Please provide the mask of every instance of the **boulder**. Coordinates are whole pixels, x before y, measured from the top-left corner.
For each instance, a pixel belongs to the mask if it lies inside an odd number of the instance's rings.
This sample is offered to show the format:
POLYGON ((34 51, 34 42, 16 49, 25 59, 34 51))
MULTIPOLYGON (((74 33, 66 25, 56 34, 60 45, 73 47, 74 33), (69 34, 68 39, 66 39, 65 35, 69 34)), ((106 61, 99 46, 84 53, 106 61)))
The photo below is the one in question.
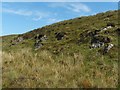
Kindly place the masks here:
POLYGON ((45 35, 41 35, 37 34, 35 37, 35 40, 39 40, 41 42, 47 40, 47 36, 45 35))
POLYGON ((37 34, 35 37, 35 40, 40 39, 45 35, 41 35, 37 34))
POLYGON ((62 40, 65 34, 64 32, 56 32, 55 34, 55 38, 58 40, 62 40))
POLYGON ((36 50, 42 47, 44 45, 39 42, 37 42, 34 44, 35 50, 36 50))
POLYGON ((104 54, 108 53, 110 49, 115 45, 113 44, 108 44, 104 47, 103 51, 103 55, 104 54))
POLYGON ((15 45, 18 44, 18 43, 23 41, 24 40, 23 37, 16 37, 18 38, 14 38, 14 39, 10 41, 11 45, 15 45))
POLYGON ((98 34, 101 30, 95 30, 90 32, 88 31, 84 32, 86 33, 85 37, 88 36, 93 37, 98 34))
POLYGON ((47 36, 45 35, 41 35, 37 34, 35 37, 35 45, 34 43, 35 50, 36 50, 42 47, 43 45, 44 44, 40 43, 46 40, 47 40, 47 36))
POLYGON ((90 47, 90 49, 93 48, 99 48, 105 45, 104 44, 103 42, 98 42, 96 43, 92 43, 90 47))
POLYGON ((102 42, 106 43, 110 43, 111 42, 110 38, 106 37, 105 36, 102 40, 102 42))
POLYGON ((95 43, 99 43, 100 41, 101 40, 97 37, 93 37, 91 40, 91 44, 95 43))
POLYGON ((109 18, 105 18, 104 21, 109 21, 111 19, 109 18))
POLYGON ((112 26, 108 26, 104 28, 103 27, 102 31, 105 31, 112 28, 112 26))
POLYGON ((109 31, 105 31, 104 34, 109 34, 111 32, 109 31))
POLYGON ((90 44, 91 44, 90 48, 98 48, 103 47, 105 43, 110 43, 111 42, 110 38, 101 36, 94 36, 91 40, 90 44))
POLYGON ((111 22, 107 23, 107 26, 115 27, 115 23, 111 22))
POLYGON ((23 37, 18 37, 17 40, 17 42, 22 42, 24 40, 23 37))
POLYGON ((41 41, 43 41, 47 40, 47 36, 45 35, 41 37, 41 41))

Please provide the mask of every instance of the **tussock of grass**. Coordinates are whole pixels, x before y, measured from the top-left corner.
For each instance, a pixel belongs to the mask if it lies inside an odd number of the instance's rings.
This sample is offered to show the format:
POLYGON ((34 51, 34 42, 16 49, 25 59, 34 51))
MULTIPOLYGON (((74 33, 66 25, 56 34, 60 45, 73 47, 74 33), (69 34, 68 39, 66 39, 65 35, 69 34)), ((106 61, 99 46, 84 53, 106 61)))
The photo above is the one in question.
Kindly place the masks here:
POLYGON ((3 65, 2 69, 3 69, 2 75, 3 73, 2 79, 3 77, 3 87, 10 87, 17 88, 15 87, 22 88, 20 87, 33 88, 38 87, 43 88, 41 87, 48 88, 46 87, 53 88, 57 87, 61 88, 65 87, 70 88, 74 87, 75 88, 79 87, 80 88, 84 87, 85 88, 91 87, 108 88, 113 88, 117 87, 118 73, 118 69, 117 62, 113 62, 113 64, 106 63, 106 60, 102 59, 102 57, 97 57, 100 59, 92 60, 88 61, 80 52, 78 53, 74 53, 73 56, 69 55, 65 55, 62 53, 58 56, 53 55, 53 54, 48 51, 45 50, 38 53, 33 53, 31 49, 21 49, 21 51, 15 51, 17 52, 12 51, 8 53, 9 52, 4 52, 2 53, 3 61, 3 65))

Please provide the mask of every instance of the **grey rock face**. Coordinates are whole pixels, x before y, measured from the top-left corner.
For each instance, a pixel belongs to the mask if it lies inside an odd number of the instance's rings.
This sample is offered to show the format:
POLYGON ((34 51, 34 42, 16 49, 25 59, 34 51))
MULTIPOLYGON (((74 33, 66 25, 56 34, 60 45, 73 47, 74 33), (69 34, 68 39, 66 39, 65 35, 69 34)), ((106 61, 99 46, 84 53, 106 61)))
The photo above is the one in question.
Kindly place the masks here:
POLYGON ((41 42, 47 40, 47 36, 45 35, 41 35, 37 34, 39 35, 35 36, 35 40, 39 40, 41 42))
POLYGON ((42 38, 41 36, 41 41, 46 41, 47 40, 47 36, 45 34, 42 38))
POLYGON ((110 49, 115 45, 112 44, 108 44, 104 47, 103 51, 103 55, 104 54, 108 53, 110 49))
POLYGON ((106 42, 107 43, 110 43, 111 42, 110 38, 106 37, 98 36, 97 37, 93 37, 91 40, 91 44, 90 48, 99 48, 104 46, 106 42))
POLYGON ((55 38, 58 40, 62 40, 65 34, 64 32, 58 32, 56 33, 55 34, 55 38))
POLYGON ((97 48, 102 46, 103 42, 101 42, 97 37, 93 37, 95 38, 92 38, 91 43, 91 48, 97 48))
POLYGON ((89 47, 92 48, 99 48, 105 45, 104 44, 103 42, 98 42, 96 43, 91 43, 93 44, 89 47))
POLYGON ((19 42, 23 41, 23 37, 18 37, 17 42, 19 42))
POLYGON ((13 38, 15 39, 11 40, 11 45, 14 45, 18 44, 18 43, 23 41, 24 40, 23 37, 16 37, 18 38, 13 38))
POLYGON ((44 45, 39 42, 34 44, 35 50, 36 50, 42 47, 44 45))
POLYGON ((45 35, 40 35, 38 33, 36 37, 35 35, 35 42, 34 46, 35 50, 36 50, 42 47, 43 46, 42 42, 46 40, 47 40, 47 36, 45 35))

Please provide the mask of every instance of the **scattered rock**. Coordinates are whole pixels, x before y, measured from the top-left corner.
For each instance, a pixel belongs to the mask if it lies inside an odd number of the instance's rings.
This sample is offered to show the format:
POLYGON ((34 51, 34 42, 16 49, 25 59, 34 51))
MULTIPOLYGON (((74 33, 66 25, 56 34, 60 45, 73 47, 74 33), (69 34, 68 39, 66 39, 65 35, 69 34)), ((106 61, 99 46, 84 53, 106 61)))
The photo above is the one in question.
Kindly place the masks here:
POLYGON ((101 36, 96 36, 98 37, 93 37, 91 40, 91 44, 90 48, 98 48, 103 47, 105 43, 110 43, 111 42, 110 38, 101 36))
POLYGON ((47 36, 45 35, 41 35, 37 34, 35 37, 35 42, 34 46, 35 50, 36 50, 42 47, 43 45, 44 44, 40 43, 46 40, 47 40, 47 36))
POLYGON ((47 36, 45 35, 41 35, 37 34, 35 37, 35 40, 39 40, 41 42, 47 40, 47 36))
POLYGON ((110 32, 109 31, 105 31, 104 34, 109 34, 110 32))
POLYGON ((24 40, 23 37, 16 37, 18 38, 13 38, 15 39, 11 40, 11 43, 10 41, 11 45, 15 45, 18 44, 18 43, 23 41, 24 40))
POLYGON ((115 25, 114 23, 107 23, 107 27, 102 28, 101 31, 104 31, 112 28, 116 26, 115 25))
POLYGON ((100 39, 96 37, 95 37, 91 40, 91 44, 90 48, 98 48, 104 46, 104 42, 100 41, 100 39))
POLYGON ((57 40, 62 40, 65 34, 64 32, 59 32, 55 33, 55 38, 57 38, 57 40))
POLYGON ((47 40, 47 36, 45 34, 42 38, 41 36, 41 41, 46 41, 47 40))
POLYGON ((44 45, 39 42, 37 42, 34 44, 35 50, 36 50, 42 47, 44 45))
POLYGON ((119 36, 120 34, 120 28, 117 28, 116 32, 117 32, 119 36))
POLYGON ((104 21, 109 21, 110 19, 109 18, 105 18, 104 21))
POLYGON ((90 38, 96 37, 101 30, 87 31, 89 30, 85 31, 84 32, 80 34, 80 38, 77 42, 78 44, 86 42, 89 40, 90 40, 90 38))
POLYGON ((105 45, 104 44, 103 42, 98 42, 96 43, 92 43, 90 47, 91 48, 99 48, 105 45))
POLYGON ((39 35, 38 33, 35 37, 35 40, 41 39, 44 35, 39 35))
POLYGON ((107 23, 108 28, 109 26, 114 27, 115 27, 115 24, 111 22, 107 23))
POLYGON ((97 30, 90 32, 86 35, 92 37, 96 35, 100 32, 100 30, 97 30))
POLYGON ((111 42, 110 38, 106 37, 105 37, 101 40, 105 43, 110 43, 111 42))
POLYGON ((20 42, 24 40, 23 37, 18 37, 17 42, 20 42))
POLYGON ((108 26, 104 28, 101 30, 104 31, 112 28, 112 26, 108 26))
POLYGON ((109 53, 107 52, 115 45, 111 44, 107 44, 104 48, 103 50, 103 54, 109 53))

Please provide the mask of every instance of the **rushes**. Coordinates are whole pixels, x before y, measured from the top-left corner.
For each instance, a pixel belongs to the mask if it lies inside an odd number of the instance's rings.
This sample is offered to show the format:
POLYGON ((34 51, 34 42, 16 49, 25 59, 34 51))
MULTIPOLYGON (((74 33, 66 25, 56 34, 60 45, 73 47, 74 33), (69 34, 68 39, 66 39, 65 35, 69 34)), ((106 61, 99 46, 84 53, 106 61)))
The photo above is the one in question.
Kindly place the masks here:
POLYGON ((85 57, 80 53, 74 53, 73 56, 61 54, 62 55, 56 56, 54 55, 48 51, 39 51, 39 53, 33 53, 31 49, 22 49, 21 51, 13 52, 12 51, 8 53, 7 52, 3 52, 2 56, 3 58, 3 67, 2 65, 3 73, 2 71, 3 77, 3 87, 11 87, 15 88, 17 87, 19 88, 24 87, 29 88, 34 87, 32 88, 38 87, 43 88, 41 87, 48 88, 53 88, 57 87, 62 88, 66 87, 69 88, 75 87, 84 88, 82 87, 87 88, 94 87, 105 88, 110 87, 108 88, 113 88, 117 87, 118 74, 117 70, 118 70, 117 62, 114 62, 114 64, 110 64, 110 65, 105 63, 105 60, 102 60, 103 64, 104 62, 105 64, 100 65, 96 63, 102 61, 96 58, 96 61, 87 61, 85 57), (73 66, 73 61, 75 61, 75 63, 73 66))

